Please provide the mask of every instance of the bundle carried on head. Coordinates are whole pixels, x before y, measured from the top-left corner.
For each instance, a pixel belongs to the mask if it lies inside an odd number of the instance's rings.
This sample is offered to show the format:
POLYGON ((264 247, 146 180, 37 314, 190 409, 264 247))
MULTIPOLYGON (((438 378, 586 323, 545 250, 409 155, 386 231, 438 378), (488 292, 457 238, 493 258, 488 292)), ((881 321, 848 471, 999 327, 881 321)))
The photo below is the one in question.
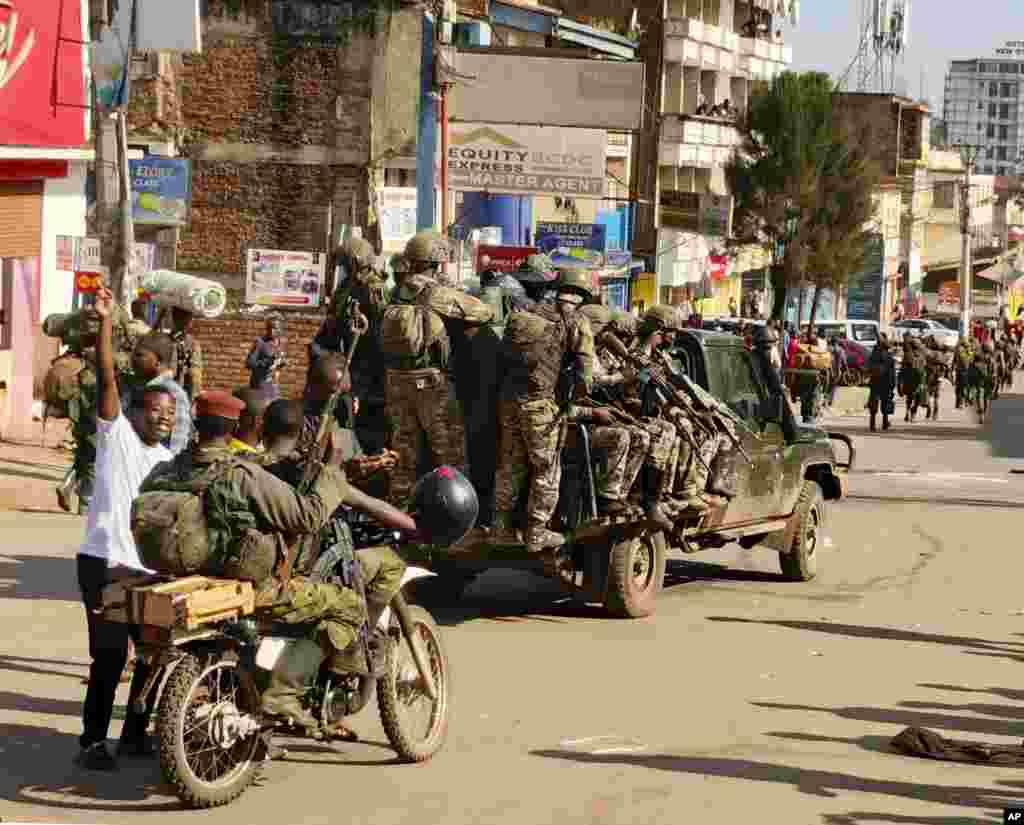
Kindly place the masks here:
POLYGON ((227 295, 223 286, 216 282, 169 270, 153 270, 142 276, 141 287, 159 306, 182 309, 194 315, 206 318, 214 318, 220 315, 226 307, 227 295))

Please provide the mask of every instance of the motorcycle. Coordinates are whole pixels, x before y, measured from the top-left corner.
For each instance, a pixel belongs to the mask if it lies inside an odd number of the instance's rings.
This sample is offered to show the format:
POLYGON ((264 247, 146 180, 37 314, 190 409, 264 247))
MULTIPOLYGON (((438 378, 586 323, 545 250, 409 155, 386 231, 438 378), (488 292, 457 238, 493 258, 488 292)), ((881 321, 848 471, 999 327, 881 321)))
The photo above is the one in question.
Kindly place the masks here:
MULTIPOLYGON (((307 731, 261 713, 261 696, 275 663, 288 644, 302 635, 302 627, 263 622, 251 616, 205 625, 193 632, 150 641, 144 630, 138 652, 153 668, 135 707, 140 708, 168 670, 155 721, 161 772, 182 801, 192 808, 208 808, 228 804, 253 783, 264 763, 282 753, 274 743, 275 735, 303 736, 307 731)), ((428 611, 405 600, 406 587, 435 573, 411 565, 404 573, 400 589, 378 621, 375 642, 383 644, 382 667, 368 669, 372 675, 353 674, 339 677, 323 666, 299 700, 321 725, 314 735, 320 742, 342 737, 337 729, 343 719, 363 711, 375 694, 384 731, 401 760, 423 763, 444 745, 448 726, 450 670, 446 650, 438 627, 428 611)), ((354 548, 398 544, 403 534, 362 521, 351 524, 354 548)), ((347 560, 325 552, 310 577, 344 576, 347 560)), ((369 663, 375 658, 368 647, 374 628, 365 627, 360 637, 369 663)))

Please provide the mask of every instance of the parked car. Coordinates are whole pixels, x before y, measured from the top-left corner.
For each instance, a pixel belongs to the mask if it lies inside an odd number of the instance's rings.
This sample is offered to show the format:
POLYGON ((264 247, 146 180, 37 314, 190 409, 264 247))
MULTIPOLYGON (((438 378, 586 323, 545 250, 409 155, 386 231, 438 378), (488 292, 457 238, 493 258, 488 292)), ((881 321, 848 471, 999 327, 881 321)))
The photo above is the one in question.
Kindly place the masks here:
POLYGON ((878 342, 880 330, 878 322, 866 320, 839 320, 837 321, 824 321, 816 322, 815 326, 821 335, 827 339, 836 337, 843 341, 852 341, 868 351, 868 356, 878 342))
POLYGON ((945 346, 955 347, 959 339, 958 333, 950 329, 940 322, 930 319, 922 318, 920 319, 907 319, 895 322, 892 326, 893 338, 898 342, 902 342, 903 338, 908 335, 919 337, 933 336, 937 342, 945 346))

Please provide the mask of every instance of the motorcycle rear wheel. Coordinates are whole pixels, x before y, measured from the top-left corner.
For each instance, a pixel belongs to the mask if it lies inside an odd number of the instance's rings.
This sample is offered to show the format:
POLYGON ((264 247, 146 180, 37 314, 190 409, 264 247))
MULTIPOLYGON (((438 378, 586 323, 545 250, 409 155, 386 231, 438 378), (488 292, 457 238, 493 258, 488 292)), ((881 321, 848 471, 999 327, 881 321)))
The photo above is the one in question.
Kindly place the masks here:
POLYGON ((164 777, 185 804, 193 808, 209 808, 227 804, 239 796, 255 779, 261 766, 259 753, 262 743, 259 734, 232 737, 230 725, 241 714, 258 713, 259 701, 254 685, 239 669, 235 660, 219 658, 202 660, 190 655, 183 658, 168 679, 158 711, 157 727, 160 766, 164 777))
POLYGON ((403 637, 397 642, 389 645, 385 675, 379 679, 377 687, 378 705, 385 732, 400 758, 408 762, 423 762, 432 757, 443 745, 447 735, 451 679, 448 658, 439 629, 429 612, 422 607, 410 605, 409 609, 415 630, 425 651, 437 690, 437 699, 431 699, 422 686, 421 679, 407 640, 403 637), (414 711, 426 712, 426 724, 419 724, 414 717, 414 711))

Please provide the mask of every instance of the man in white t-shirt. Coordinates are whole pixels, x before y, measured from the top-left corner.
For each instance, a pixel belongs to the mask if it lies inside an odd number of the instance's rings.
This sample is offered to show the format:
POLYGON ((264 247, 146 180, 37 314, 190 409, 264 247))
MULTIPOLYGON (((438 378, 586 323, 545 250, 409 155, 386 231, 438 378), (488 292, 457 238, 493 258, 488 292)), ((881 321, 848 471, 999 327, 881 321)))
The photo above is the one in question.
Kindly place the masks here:
MULTIPOLYGON (((148 572, 140 560, 130 528, 130 509, 142 481, 156 464, 170 460, 173 454, 160 443, 169 436, 175 423, 175 401, 173 393, 165 386, 150 384, 132 400, 127 413, 122 413, 113 358, 112 324, 113 296, 109 290, 101 289, 94 307, 102 320, 97 345, 97 396, 98 412, 94 494, 88 512, 86 534, 77 558, 78 582, 86 610, 91 663, 87 691, 83 707, 83 730, 77 762, 88 769, 113 770, 117 764, 105 746, 118 684, 127 659, 130 635, 135 626, 105 620, 99 609, 102 591, 110 582, 148 572)), ((151 752, 145 734, 151 708, 140 715, 131 708, 148 675, 148 668, 140 661, 135 670, 129 696, 128 711, 118 747, 118 754, 144 755, 151 752)))

